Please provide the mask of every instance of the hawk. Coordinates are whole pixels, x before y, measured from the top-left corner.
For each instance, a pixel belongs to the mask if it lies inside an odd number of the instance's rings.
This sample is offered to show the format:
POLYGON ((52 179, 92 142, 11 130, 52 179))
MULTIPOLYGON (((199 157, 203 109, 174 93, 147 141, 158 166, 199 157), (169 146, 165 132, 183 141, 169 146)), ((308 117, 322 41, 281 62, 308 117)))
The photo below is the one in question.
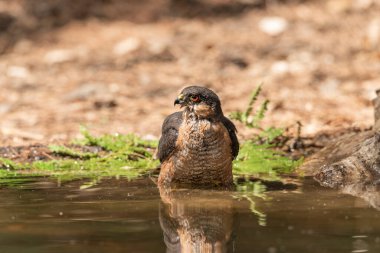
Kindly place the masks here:
POLYGON ((223 114, 219 97, 211 90, 207 88, 198 86, 189 86, 182 90, 173 105, 179 104, 183 111, 176 112, 168 116, 164 121, 162 128, 162 135, 159 141, 158 151, 157 155, 161 163, 161 169, 158 181, 158 185, 183 184, 205 186, 226 186, 231 185, 233 181, 232 174, 232 162, 238 154, 239 150, 239 143, 236 134, 237 131, 235 125, 227 118, 223 114))

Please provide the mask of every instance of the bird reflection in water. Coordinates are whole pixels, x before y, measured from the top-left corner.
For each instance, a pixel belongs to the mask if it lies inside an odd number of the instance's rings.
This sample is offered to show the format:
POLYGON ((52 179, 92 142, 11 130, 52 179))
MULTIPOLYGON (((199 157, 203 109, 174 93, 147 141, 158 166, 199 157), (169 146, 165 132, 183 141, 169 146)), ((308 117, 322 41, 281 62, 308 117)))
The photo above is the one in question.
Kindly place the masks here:
POLYGON ((233 231, 236 223, 234 220, 234 201, 236 203, 230 192, 213 190, 187 189, 173 189, 160 187, 160 192, 161 200, 159 212, 160 225, 164 233, 164 238, 168 253, 180 252, 183 253, 214 253, 234 252, 234 246, 233 231))

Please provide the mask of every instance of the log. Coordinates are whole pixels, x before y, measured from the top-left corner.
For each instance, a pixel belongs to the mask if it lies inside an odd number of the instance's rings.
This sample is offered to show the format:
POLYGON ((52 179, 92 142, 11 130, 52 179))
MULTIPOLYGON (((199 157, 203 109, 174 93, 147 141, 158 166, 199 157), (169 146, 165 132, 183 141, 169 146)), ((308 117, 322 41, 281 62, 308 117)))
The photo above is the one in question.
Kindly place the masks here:
POLYGON ((339 138, 308 159, 299 169, 298 172, 306 176, 313 176, 321 185, 334 188, 341 188, 345 186, 366 182, 370 183, 380 179, 380 90, 376 91, 377 97, 374 101, 375 114, 374 112, 375 123, 373 129, 359 133, 350 133, 339 138))

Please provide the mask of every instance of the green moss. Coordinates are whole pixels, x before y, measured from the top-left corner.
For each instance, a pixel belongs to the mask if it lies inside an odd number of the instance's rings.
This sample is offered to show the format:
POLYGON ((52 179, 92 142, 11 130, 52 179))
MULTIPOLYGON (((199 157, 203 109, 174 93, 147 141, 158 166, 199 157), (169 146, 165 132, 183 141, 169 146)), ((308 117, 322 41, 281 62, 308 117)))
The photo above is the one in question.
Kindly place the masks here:
POLYGON ((81 159, 88 159, 99 156, 97 155, 99 154, 88 152, 83 152, 77 151, 71 148, 69 148, 65 146, 50 145, 49 148, 54 154, 64 157, 78 158, 81 159))
POLYGON ((96 137, 90 134, 87 129, 83 128, 82 127, 81 132, 84 137, 83 139, 73 142, 82 145, 97 146, 102 148, 107 151, 111 151, 118 152, 122 150, 126 152, 130 152, 129 151, 143 154, 147 154, 146 149, 147 148, 155 149, 159 143, 156 141, 142 140, 142 139, 133 134, 124 135, 116 134, 113 135, 109 134, 104 135, 100 137, 96 137))
POLYGON ((132 179, 141 175, 158 166, 159 162, 153 158, 153 153, 158 142, 153 141, 146 141, 134 135, 106 135, 98 137, 92 136, 87 130, 82 131, 84 138, 75 142, 80 146, 95 146, 104 150, 101 154, 93 152, 83 152, 64 146, 49 146, 50 150, 60 159, 45 161, 36 161, 32 163, 17 163, 5 158, 0 158, 0 177, 3 178, 26 175, 50 176, 58 178, 62 181, 81 178, 90 178, 120 176, 132 179))
POLYGON ((279 174, 288 173, 292 172, 299 164, 300 166, 301 161, 295 161, 285 156, 281 152, 274 150, 271 146, 266 144, 260 145, 254 143, 250 141, 246 141, 242 146, 238 156, 234 163, 233 175, 238 176, 253 176, 259 178, 263 178, 269 180, 277 180, 279 175, 279 174))
POLYGON ((31 169, 36 171, 40 174, 45 174, 60 178, 62 180, 69 180, 79 178, 86 178, 120 176, 132 179, 154 168, 159 164, 156 161, 148 159, 140 159, 133 161, 120 157, 102 157, 100 158, 92 158, 88 160, 55 160, 44 162, 41 161, 32 163, 31 169))
POLYGON ((4 158, 0 157, 0 173, 4 174, 5 173, 10 171, 14 171, 15 170, 20 169, 18 164, 9 159, 4 158))

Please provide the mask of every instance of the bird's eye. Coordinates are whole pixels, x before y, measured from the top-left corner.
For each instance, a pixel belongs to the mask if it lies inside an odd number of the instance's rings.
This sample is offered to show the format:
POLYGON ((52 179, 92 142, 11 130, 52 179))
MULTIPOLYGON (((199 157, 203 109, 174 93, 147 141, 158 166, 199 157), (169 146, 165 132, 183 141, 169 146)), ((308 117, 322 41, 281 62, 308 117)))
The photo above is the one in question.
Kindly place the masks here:
POLYGON ((194 102, 200 102, 201 98, 200 100, 200 96, 196 95, 191 95, 193 96, 190 96, 191 101, 194 102))

